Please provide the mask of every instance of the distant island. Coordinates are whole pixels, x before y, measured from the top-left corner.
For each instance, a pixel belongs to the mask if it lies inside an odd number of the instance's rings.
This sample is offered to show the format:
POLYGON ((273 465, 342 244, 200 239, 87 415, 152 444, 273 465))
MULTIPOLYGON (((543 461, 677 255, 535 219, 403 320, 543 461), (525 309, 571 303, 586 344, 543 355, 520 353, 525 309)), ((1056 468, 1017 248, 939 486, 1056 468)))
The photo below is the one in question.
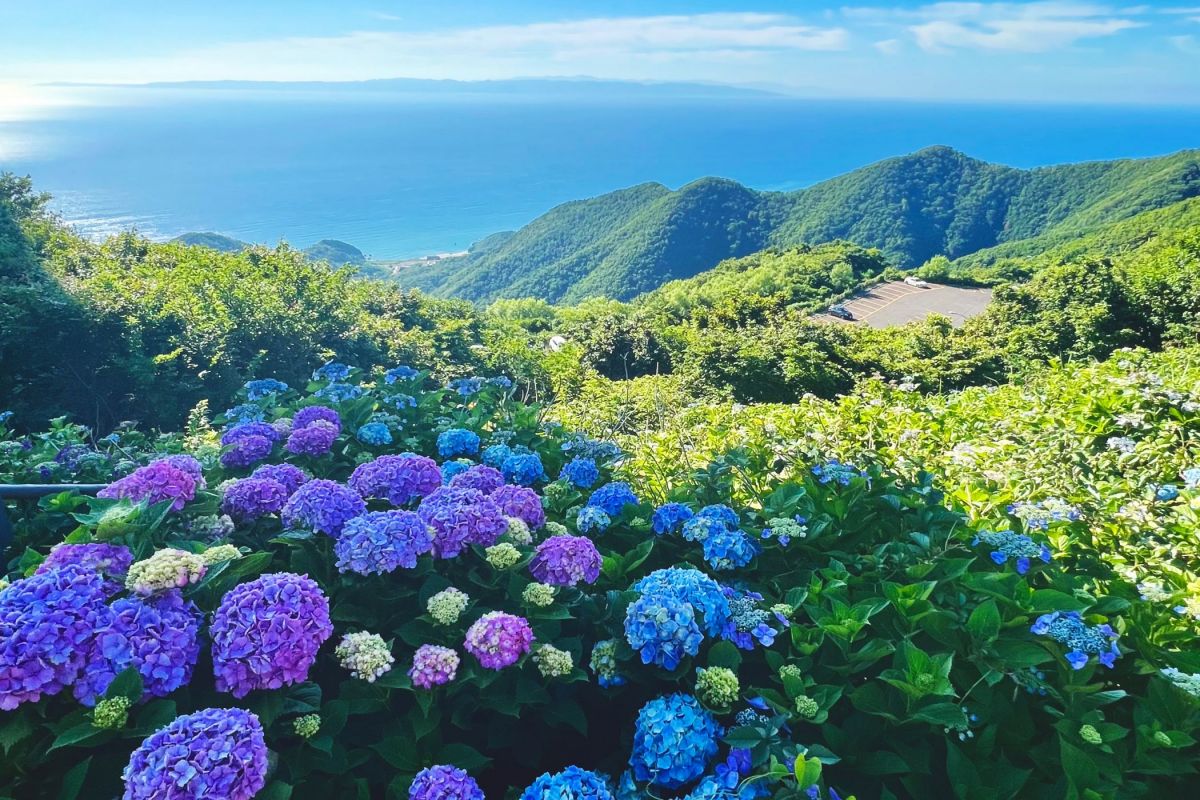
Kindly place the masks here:
MULTIPOLYGON (((368 261, 366 255, 356 247, 343 241, 332 239, 323 239, 301 251, 311 261, 325 261, 332 265, 344 265, 365 266, 368 261)), ((171 239, 170 242, 193 246, 203 246, 220 252, 237 253, 254 245, 226 235, 214 232, 187 232, 171 239)))

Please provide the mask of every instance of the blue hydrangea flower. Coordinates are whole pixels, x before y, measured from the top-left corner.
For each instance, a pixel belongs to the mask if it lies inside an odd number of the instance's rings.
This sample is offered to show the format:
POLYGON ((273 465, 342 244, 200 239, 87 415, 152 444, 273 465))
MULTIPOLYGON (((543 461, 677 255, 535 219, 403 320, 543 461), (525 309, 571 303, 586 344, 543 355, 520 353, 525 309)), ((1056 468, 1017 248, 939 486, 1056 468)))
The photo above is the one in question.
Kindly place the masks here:
POLYGON ((811 468, 811 472, 820 484, 825 485, 835 482, 842 486, 847 486, 856 477, 865 476, 864 472, 851 465, 842 463, 835 459, 820 465, 815 465, 811 468))
POLYGON ((266 414, 265 410, 261 406, 251 403, 237 405, 227 410, 221 415, 227 420, 234 424, 249 422, 260 422, 265 420, 266 414))
POLYGON ((314 396, 331 402, 338 403, 363 397, 364 391, 360 386, 344 383, 337 383, 335 382, 321 388, 314 392, 314 396))
POLYGON ((562 452, 575 456, 581 456, 593 459, 598 463, 609 463, 622 455, 622 451, 615 443, 593 439, 581 434, 576 434, 575 436, 562 444, 562 452))
POLYGON ((483 378, 479 377, 464 377, 451 380, 448 385, 449 388, 457 393, 462 397, 469 397, 479 392, 483 384, 483 378))
POLYGON ((546 773, 537 778, 520 796, 520 800, 614 800, 614 796, 606 778, 594 772, 573 765, 555 774, 546 773))
POLYGON ((722 520, 709 516, 702 516, 698 514, 683 523, 682 530, 682 538, 691 542, 704 542, 715 533, 727 531, 727 527, 722 520))
POLYGON ((1155 495, 1156 500, 1163 502, 1169 502, 1178 498, 1179 492, 1176 486, 1172 484, 1165 484, 1156 488, 1155 495))
POLYGON ((626 683, 626 678, 618 673, 618 663, 616 659, 616 641, 612 639, 606 639, 596 643, 589 661, 589 666, 596 675, 598 684, 604 688, 620 686, 626 683))
POLYGON ((147 738, 133 753, 123 775, 125 786, 124 800, 187 800, 191 798, 221 798, 225 800, 250 800, 265 786, 268 769, 268 752, 261 723, 255 714, 238 708, 211 708, 179 717, 147 738))
POLYGON ((644 594, 653 593, 658 594, 667 593, 677 597, 693 607, 702 615, 704 622, 703 628, 708 635, 717 636, 724 630, 731 613, 728 600, 720 585, 710 577, 696 568, 670 567, 652 572, 634 584, 633 589, 644 594))
POLYGON ((503 463, 502 470, 505 480, 510 483, 525 486, 530 486, 539 481, 546 479, 546 475, 540 457, 535 453, 510 455, 503 463))
POLYGON ((1007 511, 1022 521, 1029 530, 1045 531, 1053 522, 1071 522, 1078 521, 1081 517, 1080 511, 1060 498, 1048 498, 1038 502, 1018 501, 1009 505, 1007 511))
POLYGON ((997 565, 1004 565, 1010 558, 1015 560, 1017 573, 1023 575, 1027 573, 1031 565, 1031 558, 1038 558, 1048 564, 1051 559, 1051 552, 1045 545, 1037 543, 1030 536, 1010 531, 979 531, 971 545, 976 546, 982 543, 993 549, 989 556, 997 565))
POLYGON ((597 506, 588 505, 579 509, 576 521, 576 527, 581 533, 604 532, 611 524, 611 519, 607 513, 597 506))
POLYGON ((416 408, 417 404, 416 398, 407 394, 395 394, 384 398, 382 402, 398 409, 412 408, 416 408))
POLYGON ((304 484, 288 499, 281 512, 283 522, 289 528, 301 528, 316 531, 336 538, 349 520, 366 512, 366 504, 358 492, 344 485, 326 479, 314 479, 304 484))
POLYGON ((1187 489, 1195 489, 1200 488, 1200 467, 1194 467, 1184 470, 1181 474, 1181 476, 1187 489))
MULTIPOLYGON (((721 636, 743 650, 753 650, 756 643, 768 648, 773 644, 778 632, 770 623, 771 618, 779 619, 758 605, 764 599, 760 593, 748 591, 740 591, 726 587, 722 591, 728 603, 729 615, 721 636)), ((785 619, 779 622, 783 628, 791 624, 785 619)))
POLYGON ((341 572, 352 572, 363 575, 390 573, 401 567, 410 569, 416 566, 420 555, 432 551, 433 538, 429 528, 418 514, 407 511, 369 512, 348 521, 338 537, 334 549, 337 558, 336 567, 341 572))
POLYGON ((703 552, 705 560, 714 570, 729 570, 743 567, 749 564, 757 553, 757 546, 743 531, 720 528, 703 541, 703 552))
POLYGON ((493 444, 484 449, 481 458, 482 463, 496 469, 501 469, 505 461, 514 454, 514 450, 505 444, 493 444))
POLYGON ((312 381, 327 381, 333 383, 343 381, 349 377, 351 369, 348 365, 333 361, 330 361, 315 370, 312 375, 312 381))
POLYGON ((679 532, 686 523, 693 518, 694 512, 684 504, 676 502, 670 502, 656 508, 652 520, 652 526, 655 533, 661 535, 679 532))
POLYGON ((1078 670, 1086 666, 1091 656, 1095 656, 1098 662, 1109 668, 1113 668, 1116 659, 1120 654, 1117 644, 1118 635, 1108 624, 1094 625, 1086 624, 1079 613, 1074 611, 1056 611, 1039 617, 1031 628, 1032 633, 1048 637, 1070 648, 1065 657, 1072 668, 1078 670))
POLYGON ((474 465, 470 461, 463 459, 445 461, 441 466, 442 484, 449 485, 454 478, 470 469, 474 465))
POLYGON ((619 515, 627 505, 637 505, 639 501, 627 482, 616 481, 603 485, 594 491, 588 501, 588 505, 598 507, 611 517, 619 515))
POLYGON ((700 778, 706 770, 709 761, 717 755, 719 737, 723 735, 723 730, 711 713, 704 709, 694 696, 679 693, 651 700, 641 710, 637 718, 630 764, 634 778, 667 789, 678 789, 700 778))
POLYGON ((478 453, 480 448, 480 437, 475 432, 464 429, 451 429, 441 433, 438 437, 437 444, 439 455, 443 458, 451 458, 457 456, 472 456, 478 453))
POLYGON ((719 522, 729 529, 736 529, 740 524, 740 520, 736 512, 728 506, 723 504, 714 504, 703 507, 697 514, 697 516, 715 520, 719 522))
POLYGON ((419 375, 419 371, 410 366, 404 365, 400 365, 385 372, 384 377, 386 384, 390 385, 400 381, 406 381, 415 378, 419 375))
POLYGON ((356 436, 360 442, 372 446, 384 446, 392 443, 393 439, 391 431, 385 423, 376 421, 377 422, 369 422, 361 426, 357 431, 356 436))
POLYGON ((685 657, 698 654, 704 635, 696 616, 695 609, 685 601, 670 593, 645 593, 628 606, 624 625, 626 640, 633 649, 638 652, 644 664, 653 664, 673 671, 685 657))
POLYGON ((273 378, 250 380, 244 386, 248 400, 253 402, 267 398, 276 394, 288 391, 288 384, 273 378))
POLYGON ((600 473, 595 461, 590 458, 580 456, 574 458, 563 467, 559 475, 559 480, 563 480, 580 489, 587 489, 594 485, 600 478, 600 473))

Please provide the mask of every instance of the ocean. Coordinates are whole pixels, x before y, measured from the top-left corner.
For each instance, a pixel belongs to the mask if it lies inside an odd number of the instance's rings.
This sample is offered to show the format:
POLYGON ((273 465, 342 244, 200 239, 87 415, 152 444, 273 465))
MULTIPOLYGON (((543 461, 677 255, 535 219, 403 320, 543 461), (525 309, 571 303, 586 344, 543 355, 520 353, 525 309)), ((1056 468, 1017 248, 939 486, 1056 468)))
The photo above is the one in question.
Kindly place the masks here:
POLYGON ((462 250, 489 233, 517 228, 557 204, 652 180, 675 187, 706 175, 729 177, 757 189, 797 189, 878 160, 936 144, 950 145, 974 157, 1024 168, 1083 160, 1152 156, 1200 145, 1200 108, 942 104, 907 102, 806 100, 768 96, 617 96, 498 94, 135 88, 72 91, 85 102, 0 119, 0 169, 31 174, 38 188, 54 194, 54 208, 86 235, 98 238, 131 226, 156 239, 191 231, 215 231, 248 241, 273 243, 283 239, 301 248, 323 237, 348 241, 375 259, 395 259, 462 250))

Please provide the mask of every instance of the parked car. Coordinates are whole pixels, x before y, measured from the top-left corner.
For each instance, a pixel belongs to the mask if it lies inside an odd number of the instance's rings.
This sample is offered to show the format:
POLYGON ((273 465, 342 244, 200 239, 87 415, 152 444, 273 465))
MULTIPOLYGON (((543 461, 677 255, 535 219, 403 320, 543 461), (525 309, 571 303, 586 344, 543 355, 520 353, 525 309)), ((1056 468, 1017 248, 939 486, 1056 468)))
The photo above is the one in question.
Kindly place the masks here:
POLYGON ((842 304, 837 304, 830 307, 828 313, 836 317, 849 321, 853 321, 855 318, 852 312, 842 304))
POLYGON ((926 281, 915 276, 909 276, 904 279, 904 283, 919 288, 930 288, 930 284, 926 281))

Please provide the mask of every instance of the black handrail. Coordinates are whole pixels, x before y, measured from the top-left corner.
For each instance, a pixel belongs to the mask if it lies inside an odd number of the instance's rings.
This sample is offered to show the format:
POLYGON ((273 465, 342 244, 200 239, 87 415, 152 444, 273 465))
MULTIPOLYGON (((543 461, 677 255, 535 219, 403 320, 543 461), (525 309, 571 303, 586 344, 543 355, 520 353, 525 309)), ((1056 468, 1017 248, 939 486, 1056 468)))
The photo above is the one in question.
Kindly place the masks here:
POLYGON ((74 491, 83 494, 94 494, 108 485, 106 484, 0 484, 0 559, 14 539, 14 531, 7 515, 5 500, 31 499, 66 491, 74 491))

